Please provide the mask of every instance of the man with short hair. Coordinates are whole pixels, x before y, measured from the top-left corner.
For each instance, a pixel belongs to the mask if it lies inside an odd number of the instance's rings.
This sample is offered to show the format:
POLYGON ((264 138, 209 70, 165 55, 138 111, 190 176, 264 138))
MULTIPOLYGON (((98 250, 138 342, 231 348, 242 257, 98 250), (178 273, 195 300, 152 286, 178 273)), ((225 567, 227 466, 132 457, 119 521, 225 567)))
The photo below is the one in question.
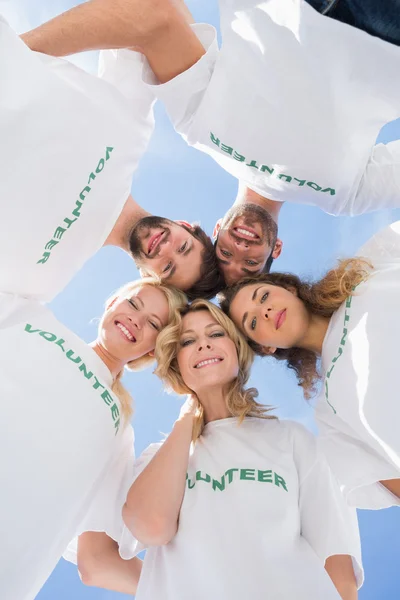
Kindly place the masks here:
MULTIPOLYGON (((221 30, 224 45, 219 51, 214 27, 202 24, 190 25, 174 14, 172 1, 150 0, 92 0, 51 21, 45 29, 28 33, 27 42, 35 49, 67 54, 78 50, 129 45, 138 46, 148 59, 143 68, 143 79, 158 98, 163 101, 175 129, 189 144, 210 155, 219 165, 238 179, 247 190, 244 196, 253 195, 276 224, 280 207, 284 201, 315 205, 333 215, 356 215, 375 210, 400 206, 400 141, 374 145, 382 126, 400 116, 400 48, 319 13, 302 0, 269 0, 257 3, 249 0, 220 0, 221 30), (74 35, 59 35, 71 23, 75 26, 74 35), (147 12, 152 8, 158 25, 153 25, 147 12)), ((275 235, 264 235, 239 220, 239 231, 229 214, 216 243, 217 256, 227 281, 231 283, 249 270, 255 273, 268 268, 267 261, 277 257, 281 246, 275 247, 275 235)), ((381 2, 379 30, 375 33, 398 44, 400 40, 400 27, 394 28, 389 17, 382 23, 393 2, 381 2)), ((333 1, 320 3, 323 14, 328 4, 332 15, 333 1)), ((273 224, 264 212, 264 230, 273 224)), ((373 13, 375 3, 369 3, 368 11, 373 13)))
POLYGON ((153 105, 156 98, 141 81, 143 55, 129 50, 103 52, 100 58, 100 77, 94 77, 68 62, 31 51, 0 16, 0 128, 2 143, 0 148, 2 216, 0 220, 0 291, 48 301, 58 294, 89 258, 105 244, 118 246, 133 256, 142 273, 154 274, 185 291, 191 299, 200 296, 211 298, 221 288, 222 280, 211 240, 198 225, 152 216, 129 195, 133 173, 148 145, 154 126, 153 105))

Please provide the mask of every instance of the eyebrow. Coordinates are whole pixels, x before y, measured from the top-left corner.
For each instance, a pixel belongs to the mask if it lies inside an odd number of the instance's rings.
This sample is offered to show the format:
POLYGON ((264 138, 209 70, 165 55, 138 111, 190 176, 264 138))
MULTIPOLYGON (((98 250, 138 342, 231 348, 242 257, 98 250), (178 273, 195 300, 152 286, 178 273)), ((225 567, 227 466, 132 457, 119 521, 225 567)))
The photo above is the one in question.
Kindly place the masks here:
MULTIPOLYGON (((218 326, 220 324, 218 323, 211 323, 207 325, 206 324, 205 329, 207 329, 214 326, 218 326)), ((195 331, 191 329, 187 329, 189 330, 184 330, 182 333, 182 335, 186 333, 195 333, 195 331)))
POLYGON ((144 304, 140 297, 137 294, 136 296, 132 296, 130 299, 131 301, 134 297, 135 300, 141 304, 142 309, 144 308, 144 304))
MULTIPOLYGON (((248 316, 248 312, 246 311, 244 314, 241 322, 243 330, 245 330, 245 322, 248 316)), ((252 295, 252 301, 255 301, 257 293, 262 287, 263 286, 258 286, 254 291, 252 295)))
POLYGON ((242 267, 242 272, 246 273, 247 274, 257 274, 259 271, 259 269, 255 270, 250 270, 246 268, 242 267))
POLYGON ((258 292, 262 287, 263 286, 258 286, 260 287, 257 287, 253 293, 252 297, 252 301, 255 301, 256 297, 256 296, 258 292))
POLYGON ((242 327, 244 331, 245 329, 245 322, 248 316, 248 312, 246 311, 243 316, 242 321, 242 327))

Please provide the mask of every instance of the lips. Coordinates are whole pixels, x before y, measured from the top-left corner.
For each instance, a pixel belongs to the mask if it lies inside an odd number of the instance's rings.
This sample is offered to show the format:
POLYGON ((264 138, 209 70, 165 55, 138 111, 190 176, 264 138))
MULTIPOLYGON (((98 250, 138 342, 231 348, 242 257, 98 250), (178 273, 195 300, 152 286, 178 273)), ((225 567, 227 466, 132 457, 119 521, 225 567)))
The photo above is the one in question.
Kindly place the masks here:
POLYGON ((130 328, 127 327, 122 323, 118 321, 115 321, 115 325, 119 330, 122 336, 128 341, 132 343, 136 343, 136 339, 132 332, 130 328))
POLYGON ((147 255, 149 256, 153 253, 154 253, 158 246, 162 238, 165 233, 165 231, 163 231, 153 235, 150 239, 148 244, 148 248, 147 255))
POLYGON ((223 361, 223 358, 216 356, 218 357, 213 357, 207 358, 197 362, 194 366, 194 368, 199 369, 218 364, 223 361))
POLYGON ((279 329, 282 325, 284 322, 286 318, 286 309, 283 309, 276 314, 275 319, 275 323, 276 329, 279 329))
POLYGON ((256 241, 260 239, 257 233, 252 229, 246 226, 237 226, 232 228, 234 233, 238 238, 250 241, 256 241))

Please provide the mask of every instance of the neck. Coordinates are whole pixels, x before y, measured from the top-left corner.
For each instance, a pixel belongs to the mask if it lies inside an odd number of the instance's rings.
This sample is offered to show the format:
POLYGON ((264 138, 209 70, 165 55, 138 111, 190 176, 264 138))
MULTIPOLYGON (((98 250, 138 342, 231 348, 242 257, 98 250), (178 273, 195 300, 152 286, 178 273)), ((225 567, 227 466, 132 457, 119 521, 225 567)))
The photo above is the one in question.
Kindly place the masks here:
POLYGON ((146 211, 130 196, 129 196, 111 232, 105 241, 103 245, 111 245, 119 247, 128 252, 129 252, 129 238, 131 232, 141 218, 151 215, 146 211))
POLYGON ((263 208, 269 213, 276 223, 278 223, 279 214, 283 203, 279 202, 266 198, 242 184, 239 184, 238 194, 235 201, 235 205, 243 204, 247 204, 247 203, 259 205, 263 208))
POLYGON ((98 339, 89 344, 94 351, 100 358, 110 371, 113 378, 115 380, 119 373, 124 369, 125 363, 119 359, 111 355, 104 347, 98 339))
POLYGON ((205 423, 226 418, 231 416, 226 405, 226 391, 221 387, 219 388, 214 386, 208 389, 203 389, 197 396, 204 410, 204 415, 205 423))
POLYGON ((330 319, 319 315, 311 315, 310 322, 309 326, 305 335, 302 341, 298 345, 302 348, 312 351, 319 355, 322 353, 322 349, 323 343, 329 323, 330 319))

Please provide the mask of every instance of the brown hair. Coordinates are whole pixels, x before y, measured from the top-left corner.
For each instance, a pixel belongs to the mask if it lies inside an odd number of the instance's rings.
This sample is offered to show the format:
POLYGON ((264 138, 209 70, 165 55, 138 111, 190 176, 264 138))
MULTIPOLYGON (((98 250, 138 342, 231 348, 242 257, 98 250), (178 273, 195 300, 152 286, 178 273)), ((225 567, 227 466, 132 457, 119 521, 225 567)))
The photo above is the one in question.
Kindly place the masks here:
MULTIPOLYGON (((218 299, 222 310, 229 315, 231 303, 239 291, 244 287, 260 282, 288 289, 295 289, 298 296, 310 313, 330 318, 357 286, 368 278, 372 265, 364 259, 356 258, 339 261, 338 267, 329 270, 322 279, 314 283, 302 280, 294 274, 280 273, 261 274, 256 277, 247 277, 220 293, 218 299)), ((278 360, 286 360, 288 368, 295 370, 298 381, 303 390, 305 398, 309 399, 316 391, 316 383, 321 376, 317 367, 318 357, 313 351, 296 347, 286 349, 277 349, 272 356, 278 360)), ((249 344, 257 355, 266 356, 262 346, 247 338, 249 344)))
POLYGON ((185 291, 189 300, 194 300, 198 298, 212 299, 225 285, 224 280, 216 255, 213 244, 210 238, 206 233, 199 225, 195 225, 190 229, 181 225, 198 240, 200 241, 204 248, 202 252, 202 256, 201 275, 198 281, 189 289, 185 291))
POLYGON ((204 427, 204 413, 203 408, 191 389, 187 387, 181 375, 178 364, 177 355, 182 325, 182 319, 187 313, 207 310, 211 315, 226 332, 235 345, 238 357, 239 369, 238 375, 231 384, 226 399, 227 407, 231 415, 239 418, 240 424, 246 416, 253 416, 263 418, 277 418, 266 414, 271 408, 262 405, 257 402, 258 391, 254 388, 244 388, 249 378, 254 356, 252 351, 242 335, 231 320, 214 304, 202 299, 198 299, 189 306, 179 310, 176 319, 160 333, 157 339, 155 354, 158 365, 155 372, 162 380, 168 389, 172 390, 179 394, 190 394, 197 402, 197 412, 193 432, 193 441, 199 437, 204 427))
MULTIPOLYGON (((173 324, 178 310, 187 304, 187 300, 185 294, 181 291, 162 283, 158 278, 152 277, 147 277, 126 284, 117 290, 106 302, 106 310, 118 298, 127 297, 136 289, 146 286, 154 287, 162 291, 167 300, 169 309, 168 322, 173 324)), ((128 422, 133 413, 132 404, 133 402, 130 394, 123 385, 121 380, 125 370, 122 370, 115 379, 111 388, 120 401, 122 414, 126 424, 128 422)), ((154 362, 155 358, 147 354, 130 362, 125 366, 128 370, 135 371, 142 370, 154 362)))

